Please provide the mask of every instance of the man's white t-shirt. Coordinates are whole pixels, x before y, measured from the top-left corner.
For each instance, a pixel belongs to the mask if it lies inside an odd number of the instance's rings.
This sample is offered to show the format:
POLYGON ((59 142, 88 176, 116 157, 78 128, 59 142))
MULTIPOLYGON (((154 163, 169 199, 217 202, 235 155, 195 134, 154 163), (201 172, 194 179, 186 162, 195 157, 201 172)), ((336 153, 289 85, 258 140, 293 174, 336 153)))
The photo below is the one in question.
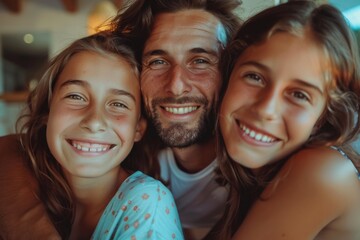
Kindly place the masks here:
POLYGON ((220 185, 215 180, 216 175, 214 171, 217 166, 217 161, 215 160, 209 164, 206 168, 199 172, 192 174, 186 173, 179 169, 176 162, 172 151, 170 148, 166 148, 159 153, 159 160, 161 172, 161 176, 165 181, 169 183, 168 187, 173 194, 178 210, 183 228, 211 228, 219 220, 223 213, 228 194, 228 188, 220 185))

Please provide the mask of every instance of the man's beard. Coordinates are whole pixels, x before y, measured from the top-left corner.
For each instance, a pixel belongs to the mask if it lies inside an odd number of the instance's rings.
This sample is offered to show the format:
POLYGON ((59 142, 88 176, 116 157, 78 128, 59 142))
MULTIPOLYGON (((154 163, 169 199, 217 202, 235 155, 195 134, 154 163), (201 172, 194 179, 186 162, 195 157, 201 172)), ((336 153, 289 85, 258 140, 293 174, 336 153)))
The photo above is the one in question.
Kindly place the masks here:
POLYGON ((194 144, 198 144, 206 141, 214 135, 215 117, 215 107, 213 106, 209 109, 208 105, 208 101, 204 98, 193 98, 188 97, 184 98, 178 99, 173 98, 157 99, 152 100, 152 111, 147 106, 146 111, 149 119, 156 132, 165 145, 169 147, 173 147, 184 148, 190 146, 194 144), (188 128, 186 123, 172 123, 169 127, 165 128, 161 123, 159 115, 156 110, 156 106, 166 103, 181 104, 186 102, 193 103, 198 103, 205 107, 198 121, 194 127, 188 128))

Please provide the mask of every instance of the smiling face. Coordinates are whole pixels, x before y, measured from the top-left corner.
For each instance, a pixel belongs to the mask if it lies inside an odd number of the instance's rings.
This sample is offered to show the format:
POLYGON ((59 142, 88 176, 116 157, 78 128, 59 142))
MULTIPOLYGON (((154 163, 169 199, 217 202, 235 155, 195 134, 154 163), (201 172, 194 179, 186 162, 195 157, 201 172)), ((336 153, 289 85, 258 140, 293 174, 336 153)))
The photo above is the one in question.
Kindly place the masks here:
POLYGON ((323 53, 309 36, 298 37, 287 33, 275 33, 266 41, 258 45, 250 46, 238 59, 232 72, 226 92, 221 106, 220 117, 220 126, 226 148, 231 158, 245 167, 258 168, 287 156, 306 142, 325 108, 326 101, 325 82, 323 72, 325 60, 323 53))
POLYGON ((174 13, 164 13, 156 16, 154 26, 150 36, 145 45, 143 57, 143 68, 141 78, 141 88, 144 99, 146 111, 156 128, 159 135, 168 146, 175 147, 186 147, 208 137, 214 127, 214 105, 218 98, 218 92, 220 84, 220 77, 218 69, 218 63, 221 46, 218 39, 224 35, 224 30, 219 20, 209 13, 202 10, 185 10, 174 13))
POLYGON ((74 175, 78 177, 94 177, 103 175, 118 166, 130 152, 134 142, 141 138, 144 125, 140 120, 140 97, 139 82, 134 70, 126 61, 119 57, 112 56, 107 58, 95 53, 83 51, 72 56, 58 78, 54 88, 54 93, 51 101, 46 134, 49 147, 52 154, 62 166, 66 174, 74 175))

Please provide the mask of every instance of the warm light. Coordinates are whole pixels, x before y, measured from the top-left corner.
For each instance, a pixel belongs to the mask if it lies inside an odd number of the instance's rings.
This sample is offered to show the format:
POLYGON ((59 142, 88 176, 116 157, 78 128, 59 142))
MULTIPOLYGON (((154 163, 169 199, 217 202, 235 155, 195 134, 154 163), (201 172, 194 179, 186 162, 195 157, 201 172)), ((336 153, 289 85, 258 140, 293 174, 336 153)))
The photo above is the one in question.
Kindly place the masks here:
POLYGON ((30 91, 34 90, 36 87, 38 83, 38 80, 34 78, 35 79, 31 79, 29 82, 29 87, 28 85, 29 91, 30 91))
POLYGON ((31 34, 25 34, 23 38, 24 42, 28 44, 29 44, 33 43, 34 39, 34 36, 31 34))
POLYGON ((115 16, 117 12, 117 10, 113 2, 103 0, 96 4, 92 11, 90 13, 88 20, 88 32, 89 34, 93 34, 102 30, 105 30, 107 27, 106 23, 107 24, 111 18, 115 16))

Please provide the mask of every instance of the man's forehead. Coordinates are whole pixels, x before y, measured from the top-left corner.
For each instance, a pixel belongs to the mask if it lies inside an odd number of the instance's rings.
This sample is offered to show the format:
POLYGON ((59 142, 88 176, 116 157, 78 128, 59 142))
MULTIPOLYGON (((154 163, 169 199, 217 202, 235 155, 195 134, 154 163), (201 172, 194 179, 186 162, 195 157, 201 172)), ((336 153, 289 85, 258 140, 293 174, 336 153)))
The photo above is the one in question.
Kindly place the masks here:
POLYGON ((166 44, 186 44, 194 45, 193 47, 197 47, 196 45, 206 45, 212 48, 217 47, 219 41, 224 43, 224 39, 225 31, 220 21, 212 14, 203 10, 193 10, 184 10, 173 13, 161 13, 156 16, 153 28, 144 48, 146 49, 151 48, 166 47, 166 44))
POLYGON ((192 28, 196 27, 200 28, 215 30, 218 24, 220 24, 219 19, 212 14, 204 10, 198 9, 187 9, 176 12, 172 13, 161 13, 156 15, 154 24, 153 31, 169 26, 173 26, 185 28, 192 28))

